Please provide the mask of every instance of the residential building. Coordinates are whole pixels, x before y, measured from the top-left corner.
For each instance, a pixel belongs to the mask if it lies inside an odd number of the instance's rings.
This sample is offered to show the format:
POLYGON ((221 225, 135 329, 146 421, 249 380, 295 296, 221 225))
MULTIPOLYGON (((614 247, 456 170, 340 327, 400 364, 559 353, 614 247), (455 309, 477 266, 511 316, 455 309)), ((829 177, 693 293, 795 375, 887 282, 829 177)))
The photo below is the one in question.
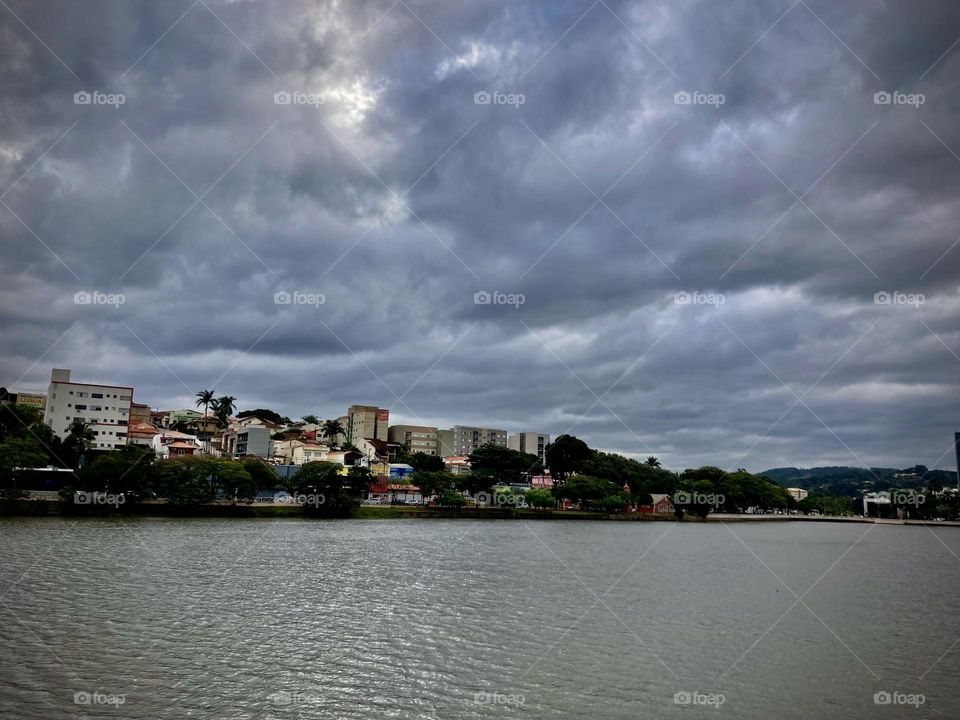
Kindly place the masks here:
POLYGON ((312 442, 309 443, 303 440, 297 439, 288 439, 286 440, 276 440, 272 442, 272 462, 276 464, 292 464, 293 454, 296 448, 302 447, 308 444, 317 444, 312 442))
POLYGON ((130 410, 129 425, 131 426, 139 424, 151 424, 151 410, 149 405, 131 402, 130 410))
POLYGON ((44 414, 44 421, 61 438, 67 437, 70 424, 76 419, 81 419, 89 425, 95 434, 90 449, 101 450, 112 450, 127 444, 127 431, 134 388, 123 386, 104 385, 70 382, 70 369, 53 369, 47 395, 47 402, 44 414))
POLYGON ((786 488, 786 490, 795 501, 800 501, 808 497, 808 491, 802 488, 790 487, 786 488))
POLYGON ((148 422, 142 423, 130 424, 127 431, 127 441, 128 445, 135 445, 149 447, 153 447, 153 440, 159 431, 155 426, 148 422))
POLYGON ((203 416, 203 413, 190 409, 179 409, 177 410, 172 410, 167 413, 168 419, 168 427, 180 422, 188 423, 203 416))
POLYGON ((388 462, 394 461, 403 448, 399 443, 390 442, 373 438, 362 438, 356 446, 368 463, 373 462, 388 462))
POLYGON ((308 443, 301 443, 292 448, 292 464, 299 466, 312 462, 327 461, 329 450, 328 446, 308 443))
POLYGON ((454 433, 452 429, 448 429, 446 430, 438 430, 438 437, 437 441, 438 447, 438 454, 442 457, 454 456, 454 433))
POLYGON ((439 455, 438 429, 434 427, 411 425, 394 425, 389 427, 388 436, 389 441, 400 444, 409 453, 422 453, 430 455, 439 455))
POLYGON ((535 475, 530 478, 530 484, 531 488, 545 489, 549 489, 555 486, 551 474, 547 473, 542 475, 535 475))
POLYGON ((355 446, 359 446, 359 441, 365 438, 371 438, 388 441, 389 411, 375 406, 353 405, 348 409, 347 420, 345 427, 348 443, 355 446))
POLYGON ((449 456, 443 458, 445 471, 455 475, 469 475, 471 471, 471 467, 468 458, 464 456, 449 456))
POLYGON ((505 447, 507 443, 507 431, 498 429, 455 425, 452 430, 453 434, 453 455, 466 456, 482 446, 490 444, 505 447))
POLYGON ((256 425, 248 427, 234 427, 224 432, 221 445, 223 454, 229 457, 242 457, 248 455, 254 455, 265 459, 271 457, 271 430, 266 427, 256 425))
POLYGON ((675 512, 675 508, 669 495, 665 494, 651 494, 651 504, 647 505, 638 505, 637 512, 660 514, 670 514, 675 512))
POLYGON ((511 449, 537 456, 541 463, 545 463, 545 450, 550 441, 550 434, 531 432, 523 432, 510 435, 507 440, 507 447, 511 449))
POLYGON ((199 439, 194 435, 168 429, 157 432, 150 441, 158 458, 165 459, 190 455, 200 454, 202 449, 199 439))

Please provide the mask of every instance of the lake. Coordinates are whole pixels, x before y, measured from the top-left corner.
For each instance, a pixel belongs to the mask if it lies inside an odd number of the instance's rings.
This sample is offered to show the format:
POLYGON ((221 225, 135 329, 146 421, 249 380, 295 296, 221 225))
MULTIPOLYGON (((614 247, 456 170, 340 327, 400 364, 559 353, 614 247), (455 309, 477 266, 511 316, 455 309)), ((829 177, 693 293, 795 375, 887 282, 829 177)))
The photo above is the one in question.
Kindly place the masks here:
POLYGON ((960 529, 798 522, 732 523, 444 520, 361 521, 118 519, 0 519, 0 635, 0 716, 20 718, 486 718, 493 717, 600 718, 960 718, 960 622, 956 599, 960 583, 960 529))

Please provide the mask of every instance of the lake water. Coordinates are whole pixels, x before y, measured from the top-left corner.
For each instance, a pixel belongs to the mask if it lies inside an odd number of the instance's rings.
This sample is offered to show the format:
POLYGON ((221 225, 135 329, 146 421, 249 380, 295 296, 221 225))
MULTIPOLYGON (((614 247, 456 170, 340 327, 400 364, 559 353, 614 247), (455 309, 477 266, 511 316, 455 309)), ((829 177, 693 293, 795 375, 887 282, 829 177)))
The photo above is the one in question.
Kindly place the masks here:
POLYGON ((491 717, 600 718, 960 718, 960 621, 956 600, 960 582, 960 529, 787 522, 716 524, 406 520, 396 521, 0 519, 0 716, 14 718, 486 718, 491 717))

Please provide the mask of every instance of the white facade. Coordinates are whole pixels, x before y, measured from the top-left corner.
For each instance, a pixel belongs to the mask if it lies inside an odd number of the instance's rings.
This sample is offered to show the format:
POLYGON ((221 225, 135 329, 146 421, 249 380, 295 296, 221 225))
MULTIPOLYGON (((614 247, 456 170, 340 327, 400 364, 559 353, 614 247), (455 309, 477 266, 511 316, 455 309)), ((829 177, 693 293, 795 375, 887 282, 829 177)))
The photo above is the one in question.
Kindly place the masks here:
POLYGON ((453 454, 459 456, 466 456, 482 446, 489 444, 505 447, 507 446, 507 431, 498 429, 466 426, 453 426, 453 454))
POLYGON ((44 420, 60 438, 66 438, 73 419, 80 419, 89 424, 95 435, 90 449, 101 450, 112 450, 127 444, 127 431, 134 388, 129 387, 87 384, 70 382, 70 369, 53 369, 48 389, 44 420))
POLYGON ((524 432, 510 435, 507 440, 507 447, 514 450, 538 456, 541 463, 545 463, 545 450, 550 441, 550 434, 531 432, 524 432))

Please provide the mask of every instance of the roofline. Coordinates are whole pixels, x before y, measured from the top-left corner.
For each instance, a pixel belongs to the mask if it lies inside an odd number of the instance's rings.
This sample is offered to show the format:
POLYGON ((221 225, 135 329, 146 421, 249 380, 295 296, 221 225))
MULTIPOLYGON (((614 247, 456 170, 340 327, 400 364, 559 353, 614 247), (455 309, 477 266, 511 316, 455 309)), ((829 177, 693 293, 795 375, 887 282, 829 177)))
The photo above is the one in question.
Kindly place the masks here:
POLYGON ((81 383, 70 381, 55 381, 51 380, 51 384, 77 385, 93 387, 108 387, 120 389, 127 389, 133 392, 134 388, 126 386, 116 386, 105 384, 81 383))

